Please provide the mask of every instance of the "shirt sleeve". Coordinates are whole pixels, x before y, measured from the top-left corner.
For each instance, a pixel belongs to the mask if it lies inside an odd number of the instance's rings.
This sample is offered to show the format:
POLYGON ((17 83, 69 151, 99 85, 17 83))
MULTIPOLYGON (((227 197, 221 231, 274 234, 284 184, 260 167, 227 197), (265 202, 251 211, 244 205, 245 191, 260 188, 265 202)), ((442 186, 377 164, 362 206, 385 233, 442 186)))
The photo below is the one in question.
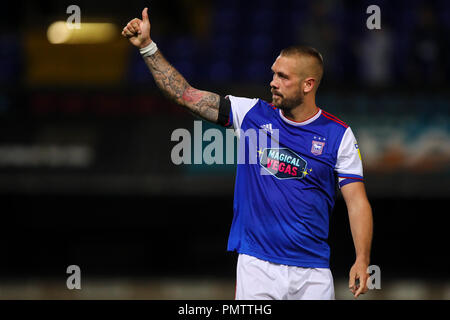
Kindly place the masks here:
POLYGON ((230 100, 231 104, 231 109, 230 113, 229 126, 233 127, 235 131, 238 131, 241 127, 244 118, 248 111, 254 106, 255 106, 259 99, 254 98, 254 99, 239 97, 229 95, 225 97, 230 100))
POLYGON ((345 185, 350 183, 359 181, 363 182, 363 169, 360 151, 355 137, 350 127, 348 127, 345 132, 342 138, 340 146, 338 150, 337 160, 335 168, 338 178, 339 188, 345 185))

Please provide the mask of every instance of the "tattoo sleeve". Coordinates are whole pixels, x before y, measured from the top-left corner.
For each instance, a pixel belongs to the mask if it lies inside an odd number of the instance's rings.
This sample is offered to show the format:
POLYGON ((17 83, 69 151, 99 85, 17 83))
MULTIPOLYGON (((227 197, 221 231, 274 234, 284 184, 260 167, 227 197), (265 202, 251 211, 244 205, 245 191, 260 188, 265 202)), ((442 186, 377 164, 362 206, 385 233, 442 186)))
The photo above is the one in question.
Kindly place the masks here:
POLYGON ((184 78, 164 57, 159 49, 155 54, 144 58, 147 65, 153 76, 158 87, 162 90, 164 94, 177 103, 185 107, 193 113, 206 120, 217 123, 219 110, 220 98, 217 94, 205 91, 198 90, 190 86, 188 82, 184 78))

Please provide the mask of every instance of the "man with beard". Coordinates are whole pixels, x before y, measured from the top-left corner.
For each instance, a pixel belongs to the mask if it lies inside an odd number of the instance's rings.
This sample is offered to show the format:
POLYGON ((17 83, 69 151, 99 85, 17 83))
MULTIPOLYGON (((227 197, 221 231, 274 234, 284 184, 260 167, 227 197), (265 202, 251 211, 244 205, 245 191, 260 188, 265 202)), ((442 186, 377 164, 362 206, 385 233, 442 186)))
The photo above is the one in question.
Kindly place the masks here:
MULTIPOLYGON (((132 19, 123 30, 122 35, 138 48, 158 86, 167 96, 193 113, 208 121, 243 132, 250 129, 261 130, 272 140, 277 129, 277 148, 264 148, 257 142, 258 163, 238 163, 235 188, 234 213, 228 244, 228 250, 238 252, 236 292, 236 299, 334 299, 333 277, 329 268, 330 249, 328 244, 329 216, 334 206, 336 183, 340 188, 348 210, 350 225, 355 248, 356 259, 350 271, 349 288, 356 297, 368 290, 367 284, 372 236, 372 211, 365 191, 361 158, 356 140, 349 126, 339 119, 316 106, 315 96, 323 74, 323 59, 319 52, 310 47, 298 46, 283 49, 272 66, 273 78, 270 84, 273 100, 271 104, 260 99, 252 99, 230 96, 222 97, 214 93, 195 89, 168 63, 150 37, 150 23, 146 7, 142 13, 142 19, 132 19)), ((253 152, 247 144, 239 151, 248 157, 253 152)), ((246 137, 241 137, 239 143, 245 143, 246 137)))

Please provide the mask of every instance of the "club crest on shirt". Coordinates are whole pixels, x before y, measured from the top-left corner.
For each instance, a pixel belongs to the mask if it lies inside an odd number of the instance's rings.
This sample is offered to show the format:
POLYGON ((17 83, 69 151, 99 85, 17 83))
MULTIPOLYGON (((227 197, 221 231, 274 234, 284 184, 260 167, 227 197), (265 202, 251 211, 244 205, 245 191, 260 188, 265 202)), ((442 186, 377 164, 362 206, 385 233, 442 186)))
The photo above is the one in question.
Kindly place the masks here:
POLYGON ((311 153, 318 156, 322 154, 324 146, 325 146, 325 142, 321 141, 319 141, 313 140, 312 143, 311 153))

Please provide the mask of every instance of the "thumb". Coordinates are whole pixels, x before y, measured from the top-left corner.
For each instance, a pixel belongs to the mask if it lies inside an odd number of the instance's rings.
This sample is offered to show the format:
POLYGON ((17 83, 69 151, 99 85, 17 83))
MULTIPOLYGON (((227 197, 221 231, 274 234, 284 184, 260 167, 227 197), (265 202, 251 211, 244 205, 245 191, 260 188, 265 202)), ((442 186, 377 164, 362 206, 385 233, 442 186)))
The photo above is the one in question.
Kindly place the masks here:
POLYGON ((143 22, 147 22, 149 21, 148 14, 148 8, 144 8, 142 12, 142 18, 143 22))

